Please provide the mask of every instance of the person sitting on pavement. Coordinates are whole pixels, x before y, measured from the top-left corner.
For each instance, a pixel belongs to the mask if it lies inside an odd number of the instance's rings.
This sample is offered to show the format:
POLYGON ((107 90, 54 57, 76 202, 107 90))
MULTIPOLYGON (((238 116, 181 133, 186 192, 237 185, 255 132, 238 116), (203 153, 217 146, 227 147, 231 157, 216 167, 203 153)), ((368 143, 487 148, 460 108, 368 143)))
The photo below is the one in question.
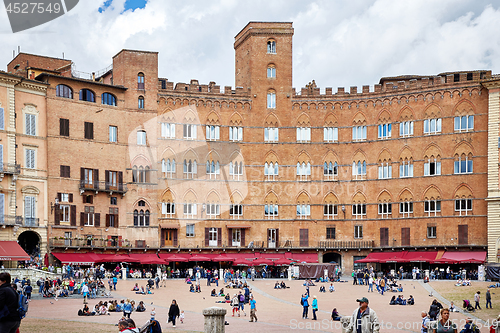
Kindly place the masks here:
POLYGON ((410 305, 414 305, 415 302, 413 297, 414 296, 410 295, 407 301, 407 304, 410 305))
POLYGON ((289 288, 289 286, 288 288, 283 280, 280 285, 281 289, 284 289, 289 288))
POLYGON ((212 289, 211 294, 212 297, 216 297, 217 296, 216 289, 212 289))
POLYGON ((278 281, 276 281, 274 288, 275 289, 281 289, 281 287, 278 281))
POLYGON ((331 283, 329 287, 329 291, 331 292, 334 292, 335 290, 333 283, 331 283))
POLYGON ((326 292, 325 286, 322 285, 321 287, 320 285, 319 292, 326 292))
POLYGON ((340 321, 341 319, 341 317, 338 312, 336 308, 334 308, 332 312, 331 319, 334 321, 340 321))
POLYGON ((138 283, 135 283, 135 284, 131 291, 139 291, 139 288, 138 283))

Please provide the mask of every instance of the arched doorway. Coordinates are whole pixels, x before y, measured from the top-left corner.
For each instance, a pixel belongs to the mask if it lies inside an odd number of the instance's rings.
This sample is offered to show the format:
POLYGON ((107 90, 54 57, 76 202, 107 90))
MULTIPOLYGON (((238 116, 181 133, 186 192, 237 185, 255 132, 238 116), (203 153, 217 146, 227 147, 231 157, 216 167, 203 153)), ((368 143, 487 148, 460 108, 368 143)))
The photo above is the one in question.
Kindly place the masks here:
POLYGON ((342 258, 340 254, 338 253, 331 252, 323 254, 323 262, 325 263, 329 263, 334 262, 340 266, 338 267, 342 267, 342 258))
POLYGON ((25 250, 27 254, 32 255, 36 255, 40 253, 40 237, 36 232, 32 231, 25 231, 19 235, 18 240, 19 245, 25 250))

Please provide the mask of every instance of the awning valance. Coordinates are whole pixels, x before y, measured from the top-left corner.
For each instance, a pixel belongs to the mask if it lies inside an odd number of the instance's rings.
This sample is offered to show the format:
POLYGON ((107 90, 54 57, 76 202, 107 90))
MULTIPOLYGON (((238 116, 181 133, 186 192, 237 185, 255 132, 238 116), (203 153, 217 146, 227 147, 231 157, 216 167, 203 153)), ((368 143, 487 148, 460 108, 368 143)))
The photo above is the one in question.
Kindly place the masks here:
POLYGON ((448 264, 468 263, 481 264, 485 262, 486 258, 486 251, 446 251, 443 255, 439 260, 434 261, 434 263, 439 264, 439 263, 448 264))
POLYGON ((89 266, 94 264, 101 259, 99 255, 92 253, 62 253, 52 252, 52 254, 63 264, 80 265, 84 265, 89 266))
POLYGON ((0 241, 0 261, 17 261, 30 260, 30 257, 22 248, 16 241, 0 241))
POLYGON ((251 228, 251 226, 249 225, 227 225, 225 226, 229 229, 244 229, 251 228))

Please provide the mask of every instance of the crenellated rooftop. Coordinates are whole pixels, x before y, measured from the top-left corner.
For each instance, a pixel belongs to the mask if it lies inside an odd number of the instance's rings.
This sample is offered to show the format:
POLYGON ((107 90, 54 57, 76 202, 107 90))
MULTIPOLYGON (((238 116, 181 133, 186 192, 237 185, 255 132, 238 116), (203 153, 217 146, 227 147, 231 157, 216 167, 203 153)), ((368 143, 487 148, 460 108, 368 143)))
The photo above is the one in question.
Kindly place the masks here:
POLYGON ((392 77, 385 77, 380 79, 379 84, 375 84, 371 90, 369 85, 362 86, 362 90, 358 91, 358 86, 351 86, 348 91, 343 87, 338 87, 336 94, 331 87, 325 88, 325 93, 322 95, 314 80, 297 92, 295 88, 293 90, 293 98, 309 98, 313 97, 318 98, 341 97, 349 96, 352 97, 358 97, 369 96, 387 93, 399 93, 409 91, 439 87, 439 88, 452 87, 456 85, 462 85, 466 82, 473 83, 478 83, 493 78, 491 70, 480 70, 476 71, 470 71, 442 73, 434 76, 427 76, 407 75, 392 77))
POLYGON ((168 79, 164 78, 158 78, 158 87, 159 93, 164 92, 192 93, 199 94, 204 94, 226 96, 246 97, 250 97, 249 92, 246 92, 243 87, 237 87, 234 89, 230 86, 224 86, 223 89, 213 81, 208 84, 200 84, 198 80, 192 79, 189 84, 180 82, 176 83, 168 81, 168 79))

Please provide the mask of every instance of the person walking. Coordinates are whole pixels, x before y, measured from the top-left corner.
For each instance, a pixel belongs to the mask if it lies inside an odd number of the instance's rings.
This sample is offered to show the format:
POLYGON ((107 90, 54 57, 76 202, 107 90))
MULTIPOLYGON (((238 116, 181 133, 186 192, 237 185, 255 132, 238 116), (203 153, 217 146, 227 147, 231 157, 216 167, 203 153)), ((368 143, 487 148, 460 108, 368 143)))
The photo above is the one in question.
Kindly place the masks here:
POLYGON ((11 277, 9 273, 3 272, 0 275, 0 332, 5 333, 15 333, 19 328, 21 319, 20 318, 17 310, 18 306, 18 295, 11 285, 11 277))
POLYGON ((490 290, 488 287, 486 294, 485 299, 486 297, 486 309, 488 309, 488 305, 489 305, 491 309, 492 308, 491 297, 490 290))
POLYGON ((475 309, 481 309, 480 304, 480 291, 477 291, 475 295, 474 294, 475 305, 475 309))
POLYGON ((377 315, 374 310, 373 310, 368 307, 369 301, 366 297, 364 297, 355 301, 359 303, 359 307, 353 312, 350 323, 346 331, 348 333, 378 333, 380 329, 380 326, 377 315))
POLYGON ((441 309, 441 318, 438 322, 436 327, 430 332, 434 333, 457 333, 457 325, 449 319, 449 310, 448 308, 445 308, 441 309))
POLYGON ((318 306, 317 297, 315 296, 313 296, 312 307, 313 315, 313 319, 311 320, 317 320, 316 313, 318 310, 318 306))
POLYGON ((168 314, 168 322, 172 322, 174 329, 176 326, 176 317, 179 317, 180 313, 178 305, 175 299, 173 301, 172 299, 172 304, 170 306, 168 314))
POLYGON ((256 308, 256 302, 254 299, 253 295, 251 295, 250 298, 250 321, 248 322, 253 322, 255 318, 255 322, 259 321, 258 320, 256 314, 257 309, 256 308))
POLYGON ((422 320, 421 333, 426 333, 428 332, 430 319, 427 313, 428 312, 422 311, 421 314, 422 320))
POLYGON ((371 292, 369 291, 373 292, 373 287, 374 279, 372 275, 371 274, 368 278, 368 286, 369 284, 368 292, 371 292))

